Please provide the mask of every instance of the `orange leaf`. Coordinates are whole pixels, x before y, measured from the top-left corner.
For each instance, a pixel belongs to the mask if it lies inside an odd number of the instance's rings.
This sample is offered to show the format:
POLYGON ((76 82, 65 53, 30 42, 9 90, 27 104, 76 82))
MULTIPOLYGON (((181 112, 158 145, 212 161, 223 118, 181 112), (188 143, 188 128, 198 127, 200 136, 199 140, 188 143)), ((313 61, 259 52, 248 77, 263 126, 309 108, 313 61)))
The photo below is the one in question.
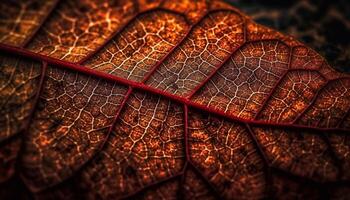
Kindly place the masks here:
POLYGON ((117 199, 121 198, 168 199, 176 198, 201 199, 321 198, 338 192, 349 193, 350 141, 350 75, 334 71, 319 54, 292 38, 257 24, 236 9, 220 1, 146 1, 50 1, 40 4, 32 0, 7 3, 0 6, 0 11, 5 14, 0 25, 0 106, 0 180, 3 186, 0 195, 21 193, 23 199, 32 194, 35 198, 74 199, 78 198, 101 199, 117 199))

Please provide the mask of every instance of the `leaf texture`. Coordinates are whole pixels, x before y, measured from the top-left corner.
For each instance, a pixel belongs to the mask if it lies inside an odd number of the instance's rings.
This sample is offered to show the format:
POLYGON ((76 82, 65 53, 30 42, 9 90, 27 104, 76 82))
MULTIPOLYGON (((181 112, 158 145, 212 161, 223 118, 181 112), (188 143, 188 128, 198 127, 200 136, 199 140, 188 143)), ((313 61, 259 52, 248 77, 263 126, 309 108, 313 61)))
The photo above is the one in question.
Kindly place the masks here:
POLYGON ((324 197, 332 199, 346 199, 350 189, 350 139, 350 75, 336 71, 316 52, 290 37, 255 23, 240 11, 220 1, 142 1, 90 1, 9 1, 1 5, 0 9, 4 16, 0 21, 0 114, 0 194, 5 198, 67 199, 270 199, 315 199, 324 197))

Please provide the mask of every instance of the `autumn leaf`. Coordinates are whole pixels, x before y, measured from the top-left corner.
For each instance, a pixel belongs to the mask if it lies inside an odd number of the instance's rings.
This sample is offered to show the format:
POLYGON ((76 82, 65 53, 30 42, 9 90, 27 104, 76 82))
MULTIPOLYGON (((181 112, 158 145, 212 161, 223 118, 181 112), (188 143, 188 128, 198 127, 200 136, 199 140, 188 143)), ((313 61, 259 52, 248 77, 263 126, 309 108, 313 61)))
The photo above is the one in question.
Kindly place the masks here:
POLYGON ((3 198, 73 199, 135 199, 282 199, 349 198, 350 154, 350 75, 336 71, 317 53, 291 37, 257 24, 237 9, 220 1, 190 1, 186 0, 168 1, 98 1, 91 0, 55 1, 20 1, 1 3, 0 36, 0 182, 0 194, 3 198))

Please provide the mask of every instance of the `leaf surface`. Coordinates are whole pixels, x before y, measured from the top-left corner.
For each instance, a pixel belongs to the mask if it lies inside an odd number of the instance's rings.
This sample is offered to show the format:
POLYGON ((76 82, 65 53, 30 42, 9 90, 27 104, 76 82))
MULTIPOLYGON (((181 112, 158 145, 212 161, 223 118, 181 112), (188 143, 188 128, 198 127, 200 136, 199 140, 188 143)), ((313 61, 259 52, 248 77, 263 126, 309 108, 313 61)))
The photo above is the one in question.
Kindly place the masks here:
POLYGON ((336 198, 337 190, 345 193, 350 190, 349 186, 350 147, 349 142, 350 122, 350 75, 336 71, 317 53, 290 37, 254 23, 250 18, 234 8, 220 1, 152 1, 75 1, 48 2, 39 6, 29 20, 33 22, 28 30, 22 31, 12 27, 26 26, 28 22, 24 20, 13 21, 14 15, 19 19, 32 11, 25 1, 18 1, 15 5, 7 4, 0 7, 2 12, 11 7, 13 16, 1 23, 0 30, 0 73, 1 79, 0 98, 1 108, 0 125, 0 180, 4 185, 12 185, 14 181, 22 182, 32 195, 40 199, 74 199, 78 198, 103 199, 135 198, 140 199, 214 199, 315 198, 325 195, 336 198))

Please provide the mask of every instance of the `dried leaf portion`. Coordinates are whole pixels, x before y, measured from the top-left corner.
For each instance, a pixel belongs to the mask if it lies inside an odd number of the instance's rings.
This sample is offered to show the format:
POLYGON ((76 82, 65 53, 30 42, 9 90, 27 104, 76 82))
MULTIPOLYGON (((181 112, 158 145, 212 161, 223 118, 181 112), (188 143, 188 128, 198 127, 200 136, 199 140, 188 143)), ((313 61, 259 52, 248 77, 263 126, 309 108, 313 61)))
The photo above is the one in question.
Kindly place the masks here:
POLYGON ((261 25, 256 23, 250 19, 248 18, 246 22, 247 31, 246 32, 246 38, 247 42, 255 42, 263 40, 277 40, 286 44, 291 47, 293 47, 302 45, 300 42, 296 41, 293 37, 284 35, 277 31, 261 25))
POLYGON ((252 118, 256 115, 266 99, 269 98, 270 93, 288 69, 290 50, 288 46, 278 41, 260 41, 246 44, 240 49, 232 55, 231 59, 225 64, 193 98, 194 101, 209 107, 215 108, 238 117, 245 118, 252 118))
POLYGON ((111 1, 105 0, 101 1, 95 0, 74 0, 70 1, 61 1, 53 12, 52 15, 45 23, 28 47, 31 50, 38 53, 73 62, 79 61, 98 48, 117 30, 121 28, 125 24, 136 14, 137 10, 136 5, 131 1, 126 0, 120 1, 111 1))
POLYGON ((298 46, 293 48, 293 52, 292 54, 290 68, 293 69, 318 70, 324 67, 325 62, 323 58, 313 50, 308 48, 304 46, 298 46))
POLYGON ((295 175, 317 181, 333 181, 337 179, 339 172, 337 164, 332 155, 330 148, 327 143, 320 135, 322 134, 314 134, 304 131, 299 131, 285 130, 274 128, 254 128, 253 130, 256 135, 257 139, 260 144, 268 161, 270 166, 277 168, 295 175))
POLYGON ((331 81, 320 91, 315 100, 306 111, 304 115, 300 119, 299 123, 304 124, 311 126, 324 127, 337 127, 338 125, 342 125, 341 123, 347 115, 350 108, 350 77, 345 79, 338 79, 331 81))
POLYGON ((24 154, 22 156, 23 176, 26 183, 33 191, 39 190, 56 184, 69 177, 96 153, 107 138, 107 134, 122 100, 126 92, 127 88, 107 81, 65 70, 50 67, 44 80, 42 93, 28 132, 25 136, 24 154))
POLYGON ((83 172, 81 183, 86 185, 89 195, 93 198, 114 199, 124 195, 128 195, 143 188, 144 187, 175 175, 181 171, 184 162, 183 155, 184 150, 183 143, 183 118, 182 107, 167 100, 156 96, 137 92, 133 94, 128 101, 105 147, 86 169, 83 172))
POLYGON ((135 3, 137 3, 139 11, 142 12, 156 8, 161 6, 161 4, 165 1, 163 0, 134 0, 135 3))
POLYGON ((187 19, 193 24, 201 19, 204 14, 210 10, 210 6, 207 0, 198 0, 194 1, 190 0, 185 0, 169 1, 163 0, 162 5, 160 5, 164 8, 176 11, 177 12, 182 13, 187 16, 187 19))
POLYGON ((184 16, 186 16, 186 19, 192 24, 196 23, 208 10, 216 9, 211 7, 207 0, 198 0, 194 1, 188 0, 178 0, 174 1, 160 0, 137 0, 137 4, 139 9, 139 12, 144 12, 150 10, 159 9, 163 9, 178 13, 179 13, 184 16))
POLYGON ((266 184, 263 160, 258 153, 248 132, 244 126, 232 122, 206 115, 201 115, 196 112, 189 112, 189 145, 191 160, 203 173, 205 177, 209 180, 223 197, 227 199, 234 197, 238 197, 242 199, 263 198, 265 194, 266 184))
POLYGON ((36 0, 18 0, 16 1, 8 1, 0 3, 0 42, 2 43, 19 46, 23 46, 30 38, 40 26, 42 21, 45 19, 51 9, 55 6, 56 0, 48 0, 44 1, 36 0))
POLYGON ((222 64, 227 57, 244 42, 244 30, 243 21, 239 15, 230 11, 217 11, 209 14, 194 28, 186 39, 159 67, 146 83, 151 86, 177 95, 184 96, 189 95, 191 91, 209 76, 218 66, 222 64))
POLYGON ((8 55, 2 54, 0 57, 0 142, 20 132, 24 128, 23 125, 29 120, 28 118, 35 104, 35 96, 39 90, 39 86, 41 71, 41 64, 27 59, 22 59, 8 55))
POLYGON ((151 71, 153 67, 175 47, 185 35, 189 28, 185 18, 180 15, 165 11, 160 10, 158 11, 149 12, 139 16, 132 22, 115 38, 93 57, 86 62, 85 65, 91 68, 108 73, 117 75, 117 76, 136 81, 142 81, 147 74, 151 71))
POLYGON ((262 106, 256 118, 260 120, 276 122, 291 123, 297 119, 300 115, 309 105, 317 94, 320 88, 322 88, 326 83, 325 78, 320 74, 314 71, 295 70, 288 73, 281 79, 280 84, 276 85, 274 92, 269 96, 269 100, 266 102, 265 106, 262 106))

